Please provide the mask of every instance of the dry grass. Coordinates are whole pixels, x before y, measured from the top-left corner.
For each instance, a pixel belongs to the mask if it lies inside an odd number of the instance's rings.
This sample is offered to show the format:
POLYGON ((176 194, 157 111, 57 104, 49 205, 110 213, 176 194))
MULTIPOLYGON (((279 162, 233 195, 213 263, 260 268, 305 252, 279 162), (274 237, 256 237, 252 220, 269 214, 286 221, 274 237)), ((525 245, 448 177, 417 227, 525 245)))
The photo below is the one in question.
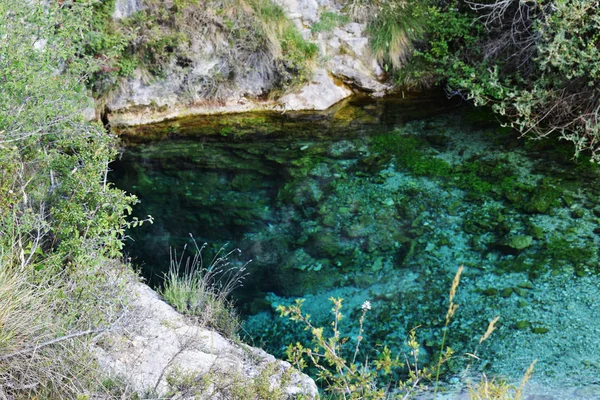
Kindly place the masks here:
POLYGON ((476 384, 468 386, 470 400, 514 400, 516 388, 502 380, 494 378, 488 379, 486 375, 483 375, 481 380, 476 384))

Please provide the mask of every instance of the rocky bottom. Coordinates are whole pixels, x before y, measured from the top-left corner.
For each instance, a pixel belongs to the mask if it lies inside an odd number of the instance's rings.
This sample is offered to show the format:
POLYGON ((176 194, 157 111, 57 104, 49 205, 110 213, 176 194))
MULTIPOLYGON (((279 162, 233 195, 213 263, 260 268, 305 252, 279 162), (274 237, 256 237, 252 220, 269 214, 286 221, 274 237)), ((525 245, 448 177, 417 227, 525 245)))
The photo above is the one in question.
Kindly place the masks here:
POLYGON ((310 340, 303 328, 279 316, 275 307, 305 297, 304 307, 316 325, 329 326, 332 296, 344 298, 342 329, 353 349, 362 304, 368 299, 373 307, 366 315, 362 356, 371 358, 384 344, 401 353, 409 331, 416 326, 424 363, 433 359, 440 348, 449 289, 458 266, 465 266, 455 302, 460 305, 449 328, 447 343, 457 352, 444 371, 444 379, 451 381, 461 374, 470 358, 463 354, 477 352, 469 371, 503 376, 517 383, 533 360, 538 360, 530 386, 566 392, 547 396, 583 396, 594 391, 600 367, 600 323, 595 299, 599 299, 598 251, 600 215, 598 169, 583 160, 570 161, 570 148, 555 147, 554 142, 526 142, 488 121, 489 115, 463 111, 404 123, 379 117, 379 122, 369 122, 369 107, 359 109, 364 122, 360 127, 316 137, 293 135, 220 141, 200 139, 171 140, 131 149, 123 156, 120 186, 141 196, 140 215, 153 214, 156 223, 131 234, 137 241, 135 254, 152 253, 153 257, 145 259, 153 274, 169 262, 158 257, 156 248, 181 247, 190 232, 218 247, 226 241, 243 250, 245 259, 252 259, 251 274, 238 294, 248 340, 282 358, 287 344, 310 340), (478 342, 491 319, 500 316, 496 331, 479 347, 478 342))

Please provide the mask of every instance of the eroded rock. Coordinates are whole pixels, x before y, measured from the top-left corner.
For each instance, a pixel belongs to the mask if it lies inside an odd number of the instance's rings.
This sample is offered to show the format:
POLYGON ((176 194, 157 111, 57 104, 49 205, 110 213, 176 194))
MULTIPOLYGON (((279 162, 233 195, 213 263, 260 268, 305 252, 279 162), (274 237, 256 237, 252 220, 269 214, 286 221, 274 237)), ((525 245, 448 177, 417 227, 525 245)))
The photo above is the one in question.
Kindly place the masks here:
MULTIPOLYGON (((163 72, 163 78, 151 77, 139 67, 129 78, 121 80, 118 87, 107 99, 106 106, 109 111, 108 117, 113 126, 135 126, 192 115, 270 110, 288 111, 293 110, 324 110, 359 91, 379 96, 391 90, 392 86, 385 83, 385 74, 370 51, 365 25, 353 22, 342 24, 327 32, 312 32, 312 26, 318 23, 324 13, 340 13, 337 4, 331 0, 276 0, 306 40, 317 45, 320 59, 310 78, 302 86, 278 99, 265 100, 278 85, 275 65, 265 65, 261 68, 247 68, 244 72, 232 73, 234 69, 227 58, 220 54, 209 40, 200 40, 194 37, 190 38, 189 46, 177 50, 186 61, 187 66, 183 67, 174 60, 163 72), (235 76, 232 82, 222 82, 222 74, 235 76)), ((143 9, 142 0, 117 0, 113 16, 115 20, 124 19, 143 9)), ((218 46, 232 46, 224 42, 218 46)))
POLYGON ((277 360, 262 350, 226 339, 219 334, 193 323, 160 299, 154 291, 144 284, 136 283, 130 288, 134 294, 133 313, 136 317, 125 333, 113 333, 98 346, 97 351, 100 364, 113 375, 117 376, 140 394, 150 393, 157 396, 178 393, 184 398, 218 399, 227 398, 233 390, 252 390, 253 385, 266 385, 276 398, 293 399, 301 395, 311 399, 317 396, 317 387, 311 378, 293 369, 289 363, 277 360))

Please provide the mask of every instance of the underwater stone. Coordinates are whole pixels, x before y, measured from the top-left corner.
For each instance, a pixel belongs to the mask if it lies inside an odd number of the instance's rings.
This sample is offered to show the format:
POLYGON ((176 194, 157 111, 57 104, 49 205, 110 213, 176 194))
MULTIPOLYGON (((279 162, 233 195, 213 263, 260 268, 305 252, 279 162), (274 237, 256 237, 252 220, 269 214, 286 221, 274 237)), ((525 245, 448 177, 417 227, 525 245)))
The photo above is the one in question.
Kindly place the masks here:
POLYGON ((526 297, 527 295, 527 291, 524 289, 518 287, 513 289, 515 294, 520 297, 526 297))
POLYGON ((518 285, 519 288, 528 289, 532 289, 534 288, 532 283, 530 281, 526 281, 519 284, 518 285))
POLYGON ((538 187, 529 202, 526 204, 525 209, 527 212, 534 213, 547 213, 551 207, 553 202, 557 199, 558 195, 557 191, 551 188, 545 187, 538 187))
POLYGON ((532 236, 526 235, 518 235, 510 238, 506 241, 503 243, 507 246, 513 249, 518 250, 523 250, 532 245, 533 240, 532 236))
POLYGON ((511 296, 513 292, 513 288, 505 288, 500 292, 500 296, 506 298, 510 297, 511 296))
POLYGON ((486 296, 494 296, 498 294, 498 289, 494 288, 487 288, 482 291, 482 294, 486 296))
POLYGON ((323 225, 330 227, 335 227, 336 222, 335 217, 333 214, 329 214, 324 216, 322 221, 323 225))
POLYGON ((525 320, 517 321, 514 327, 519 330, 523 330, 527 329, 531 327, 531 323, 529 321, 525 320))
POLYGON ((451 203, 448 206, 447 211, 449 215, 455 216, 456 215, 458 210, 462 204, 460 201, 456 201, 451 203))
POLYGON ((395 203, 393 199, 391 198, 387 198, 383 200, 382 203, 385 206, 394 206, 395 203))
POLYGON ((375 272, 380 270, 383 269, 383 257, 376 257, 371 268, 371 270, 375 272))
POLYGON ((548 328, 540 327, 534 327, 536 328, 532 328, 532 332, 536 334, 544 334, 548 332, 549 332, 549 330, 548 328))
POLYGON ((352 238, 358 238, 366 235, 363 233, 364 227, 360 224, 354 224, 349 226, 345 226, 342 231, 345 236, 352 238))
POLYGON ((585 215, 585 211, 581 208, 576 208, 571 211, 571 215, 572 217, 577 219, 581 218, 585 215))
POLYGON ((543 230, 541 227, 531 224, 528 229, 528 233, 534 238, 537 240, 543 239, 545 235, 543 230))
POLYGON ((509 233, 511 229, 511 225, 507 222, 509 221, 504 220, 504 221, 499 222, 494 229, 497 235, 502 236, 503 236, 509 233))
POLYGON ((520 300, 517 305, 519 309, 520 308, 524 308, 528 306, 529 305, 527 301, 523 300, 520 300))
POLYGON ((317 252, 322 255, 328 256, 332 258, 341 252, 342 249, 339 243, 338 239, 334 234, 327 232, 322 232, 312 235, 311 239, 313 242, 317 252))
POLYGON ((346 140, 342 140, 331 145, 328 153, 330 157, 339 158, 351 158, 357 156, 358 152, 355 144, 350 141, 346 140))
POLYGON ((575 201, 575 198, 571 195, 564 195, 563 198, 564 203, 569 207, 573 205, 575 201))
POLYGON ((360 288, 366 288, 372 285, 378 281, 377 277, 370 274, 361 274, 359 275, 354 277, 353 281, 356 286, 360 288))

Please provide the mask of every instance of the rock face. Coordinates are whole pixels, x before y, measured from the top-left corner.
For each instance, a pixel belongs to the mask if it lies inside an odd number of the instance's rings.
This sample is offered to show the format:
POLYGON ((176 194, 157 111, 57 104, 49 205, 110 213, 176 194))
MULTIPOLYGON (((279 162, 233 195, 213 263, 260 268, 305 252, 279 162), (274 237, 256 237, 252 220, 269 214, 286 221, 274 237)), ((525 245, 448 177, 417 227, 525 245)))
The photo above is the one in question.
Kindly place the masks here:
MULTIPOLYGON (((119 89, 113 92, 106 103, 112 126, 133 126, 189 115, 266 110, 324 110, 357 91, 381 96, 392 87, 383 83, 384 73, 370 52, 365 30, 365 25, 341 19, 333 25, 321 30, 313 28, 326 16, 334 15, 343 18, 337 4, 332 0, 274 0, 287 14, 305 40, 316 44, 319 50, 313 70, 313 75, 304 85, 275 100, 265 100, 277 85, 277 74, 260 68, 248 67, 243 73, 235 74, 232 84, 224 85, 219 79, 230 70, 229 62, 217 48, 224 45, 222 40, 217 44, 191 36, 188 48, 184 51, 186 63, 183 67, 174 60, 161 79, 151 78, 139 69, 132 76, 120 82, 119 89), (218 92, 218 99, 214 98, 214 87, 218 92), (210 95, 206 93, 208 87, 213 91, 210 95)), ((142 0, 117 0, 113 17, 117 20, 127 17, 144 7, 142 0)))
POLYGON ((307 376, 292 369, 289 363, 277 360, 262 350, 227 340, 217 333, 195 325, 164 302, 146 285, 135 283, 131 289, 134 294, 133 314, 136 320, 129 325, 126 333, 112 334, 97 350, 100 364, 114 376, 124 380, 137 393, 155 396, 176 395, 180 398, 200 398, 213 399, 230 398, 232 391, 243 390, 251 398, 250 392, 261 384, 261 389, 270 391, 275 398, 293 399, 300 395, 310 399, 315 398, 318 392, 314 381, 307 376))
POLYGON ((284 110, 324 110, 341 100, 351 95, 352 91, 345 86, 340 84, 336 84, 330 77, 325 69, 321 68, 314 72, 313 79, 296 92, 281 97, 278 102, 284 110))
POLYGON ((114 13, 113 14, 113 18, 119 20, 117 19, 122 19, 130 16, 143 8, 141 0, 116 0, 114 13))

